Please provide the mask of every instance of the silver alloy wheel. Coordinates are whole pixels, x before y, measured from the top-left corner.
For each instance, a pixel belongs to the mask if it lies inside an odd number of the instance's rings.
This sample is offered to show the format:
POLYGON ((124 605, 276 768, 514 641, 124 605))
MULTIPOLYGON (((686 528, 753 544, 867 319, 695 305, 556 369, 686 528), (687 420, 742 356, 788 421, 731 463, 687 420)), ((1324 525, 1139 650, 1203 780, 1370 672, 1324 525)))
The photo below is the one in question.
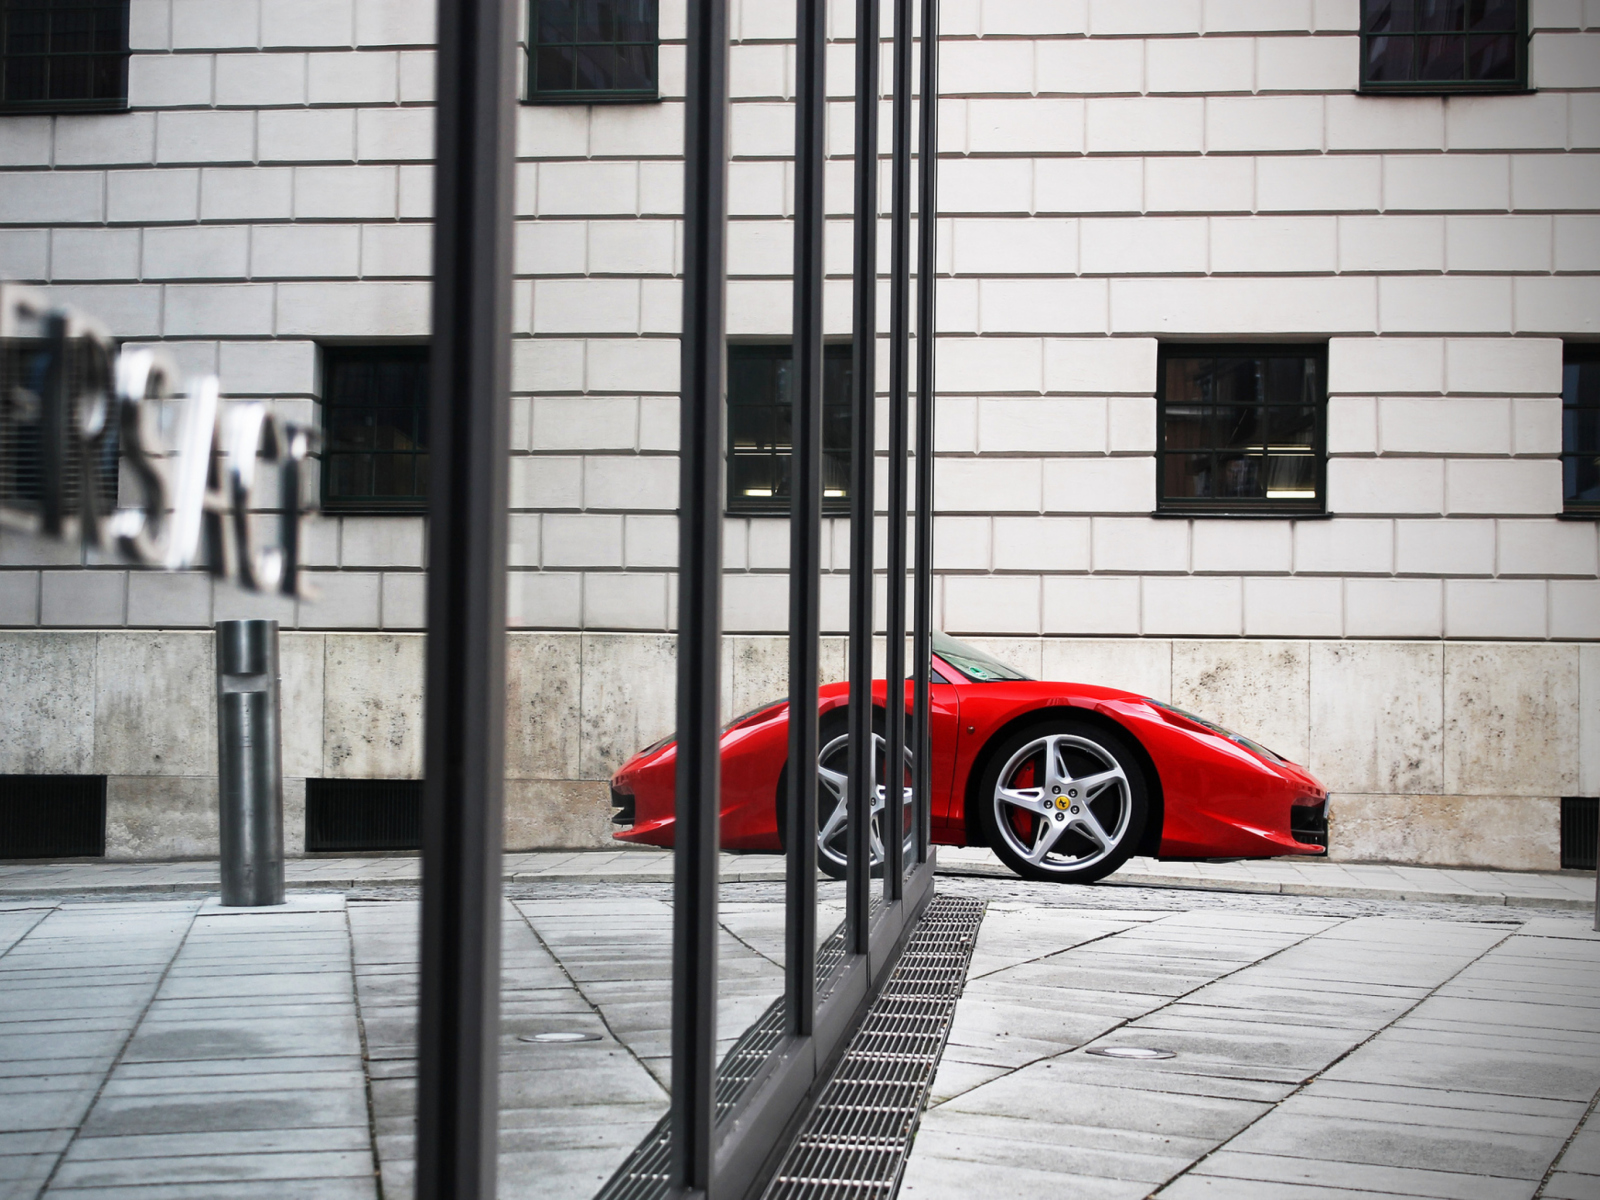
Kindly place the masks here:
POLYGON ((1100 862, 1115 851, 1127 833, 1133 810, 1132 793, 1128 778, 1109 751, 1091 739, 1072 734, 1049 734, 1032 739, 1013 754, 999 773, 992 802, 994 826, 1009 848, 1025 861, 1041 869, 1076 872, 1100 862), (1032 761, 1034 777, 1044 773, 1036 786, 1010 787, 1024 766, 1032 761), (1031 829, 1025 833, 1017 827, 1017 817, 1029 813, 1031 829))
MULTIPOLYGON (((831 874, 842 878, 847 864, 848 778, 847 774, 848 734, 841 734, 827 741, 818 757, 818 854, 831 874)), ((874 732, 870 766, 872 805, 869 827, 870 871, 881 868, 884 858, 881 815, 886 805, 886 787, 878 782, 879 759, 887 756, 886 739, 874 732)), ((912 821, 912 789, 908 786, 903 789, 902 813, 906 831, 903 845, 907 854, 914 848, 914 825, 912 821)), ((908 773, 912 764, 912 754, 908 746, 904 755, 908 773)))

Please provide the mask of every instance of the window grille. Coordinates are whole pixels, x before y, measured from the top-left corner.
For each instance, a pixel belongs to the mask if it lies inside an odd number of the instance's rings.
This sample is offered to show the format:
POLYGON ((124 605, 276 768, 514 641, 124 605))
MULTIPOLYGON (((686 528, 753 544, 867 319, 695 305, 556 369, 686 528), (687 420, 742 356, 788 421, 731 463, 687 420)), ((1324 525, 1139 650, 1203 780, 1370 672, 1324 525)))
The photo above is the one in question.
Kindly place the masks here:
POLYGON ((128 0, 0 0, 0 110, 68 112, 78 110, 115 110, 127 107, 128 0))
POLYGON ((422 780, 350 779, 307 779, 305 847, 308 852, 404 851, 421 849, 422 780))
POLYGON ((324 352, 324 408, 323 509, 330 512, 425 512, 427 499, 429 359, 427 346, 393 346, 385 347, 325 347, 324 352))
POLYGON ((105 849, 106 777, 63 775, 0 775, 0 859, 30 859, 104 856, 105 849))
POLYGON ((1326 350, 1323 346, 1171 346, 1161 348, 1157 388, 1160 459, 1158 511, 1205 514, 1319 514, 1325 511, 1326 350))
POLYGON ((1563 430, 1562 451, 1564 507, 1569 514, 1600 515, 1600 346, 1570 346, 1566 348, 1563 385, 1563 430))
POLYGON ((1526 90, 1528 24, 1526 0, 1363 0, 1361 35, 1361 87, 1363 91, 1457 92, 1526 90))
POLYGON ((1597 841, 1600 837, 1600 799, 1592 797, 1563 797, 1561 801, 1560 822, 1560 865, 1562 869, 1595 870, 1597 859, 1597 841))
POLYGON ((658 57, 659 29, 657 0, 529 0, 528 99, 533 102, 576 103, 650 101, 658 97, 658 57))
MULTIPOLYGON (((728 397, 727 506, 730 513, 790 515, 790 465, 792 449, 792 346, 785 344, 733 344, 728 346, 728 397)), ((850 445, 851 345, 846 343, 824 346, 823 419, 823 512, 842 515, 848 512, 851 454, 850 445)))
MULTIPOLYGON (((45 473, 41 450, 44 437, 43 416, 55 364, 53 351, 48 341, 17 338, 0 347, 0 505, 20 512, 42 514, 45 500, 45 473)), ((108 514, 116 508, 119 472, 119 424, 112 419, 92 442, 99 513, 108 514)), ((75 429, 68 441, 69 451, 63 479, 63 498, 67 512, 81 512, 81 491, 85 474, 83 431, 77 427, 82 413, 78 404, 67 405, 67 420, 75 429)), ((63 387, 67 395, 78 395, 88 377, 85 357, 69 338, 60 370, 64 373, 63 387)))

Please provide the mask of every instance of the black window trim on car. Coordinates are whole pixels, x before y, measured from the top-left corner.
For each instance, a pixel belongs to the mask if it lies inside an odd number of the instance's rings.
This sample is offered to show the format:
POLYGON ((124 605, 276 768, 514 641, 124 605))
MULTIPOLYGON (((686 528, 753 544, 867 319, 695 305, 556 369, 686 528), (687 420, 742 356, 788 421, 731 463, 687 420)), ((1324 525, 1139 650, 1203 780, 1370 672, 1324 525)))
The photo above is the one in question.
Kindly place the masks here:
POLYGON ((1360 94, 1381 95, 1443 96, 1465 94, 1522 94, 1532 91, 1529 81, 1529 51, 1531 36, 1528 0, 1513 0, 1516 9, 1513 39, 1516 61, 1513 75, 1510 79, 1448 80, 1435 79, 1377 80, 1369 78, 1369 66, 1372 62, 1371 47, 1375 40, 1394 37, 1409 37, 1415 39, 1426 36, 1428 31, 1394 33, 1373 31, 1369 19, 1378 0, 1360 0, 1359 89, 1360 94))
MULTIPOLYGON (((1600 423, 1600 400, 1592 405, 1568 405, 1565 396, 1565 379, 1563 380, 1562 425, 1563 430, 1561 456, 1563 476, 1563 507, 1559 517, 1570 520, 1600 520, 1600 501, 1572 500, 1567 497, 1566 468, 1568 459, 1580 457, 1586 453, 1600 454, 1600 445, 1586 451, 1568 447, 1566 434, 1568 408, 1590 408, 1596 410, 1596 420, 1600 423)), ((1589 364, 1600 374, 1600 342, 1567 342, 1563 345, 1563 377, 1566 367, 1576 364, 1589 364)))
MULTIPOLYGON (((791 516, 791 499, 787 491, 767 498, 741 495, 735 486, 736 436, 735 408, 738 402, 735 395, 732 364, 739 356, 786 350, 792 354, 792 343, 785 339, 754 339, 728 342, 729 370, 728 374, 724 503, 725 515, 732 517, 777 517, 786 519, 791 516)), ((837 446, 830 448, 827 443, 828 411, 843 409, 848 418, 850 387, 845 388, 842 402, 829 403, 824 383, 824 493, 821 510, 824 518, 845 517, 851 512, 848 485, 837 495, 828 495, 826 474, 829 456, 839 456, 841 452, 837 446)), ((851 340, 824 342, 824 357, 849 364, 851 360, 851 340)), ((851 475, 850 464, 851 446, 843 448, 843 474, 847 485, 851 475)), ((788 457, 788 452, 773 451, 774 457, 788 457)), ((825 365, 824 381, 828 373, 825 365)))
MULTIPOLYGON (((342 453, 337 447, 333 418, 338 405, 333 386, 333 367, 340 360, 376 359, 389 356, 421 363, 426 374, 429 362, 429 345, 425 342, 346 343, 334 342, 319 345, 321 385, 319 403, 323 436, 319 469, 321 510, 329 515, 348 516, 392 515, 397 516, 427 515, 428 505, 425 482, 414 495, 387 497, 337 496, 333 494, 334 473, 331 462, 342 453)), ((423 434, 416 450, 396 452, 418 459, 427 456, 426 426, 428 401, 425 387, 423 399, 416 409, 423 434)))
POLYGON ((130 0, 42 0, 0 0, 0 114, 60 115, 127 112, 128 106, 129 14, 130 0), (26 54, 12 50, 12 22, 20 9, 54 13, 69 8, 89 11, 117 17, 116 48, 108 50, 83 49, 70 51, 47 50, 37 54, 26 54), (115 84, 106 94, 83 97, 46 97, 27 99, 8 99, 12 89, 11 76, 20 60, 43 58, 48 65, 63 59, 115 59, 115 84))
POLYGON ((1157 420, 1156 503, 1150 516, 1159 518, 1298 519, 1326 519, 1332 515, 1327 508, 1326 464, 1327 388, 1327 342, 1307 343, 1251 342, 1162 342, 1158 347, 1156 395, 1157 420), (1320 390, 1315 402, 1312 451, 1316 497, 1307 501, 1243 497, 1207 498, 1180 497, 1170 499, 1165 495, 1167 454, 1184 452, 1167 448, 1167 365, 1174 358, 1208 358, 1303 357, 1316 360, 1320 390))
MULTIPOLYGON (((529 105, 635 104, 660 102, 660 0, 638 0, 652 8, 648 19, 653 35, 646 41, 613 41, 608 44, 643 47, 648 59, 651 82, 648 88, 583 89, 579 88, 547 88, 539 86, 539 13, 541 0, 528 0, 525 50, 525 84, 522 103, 529 105)), ((585 0, 565 0, 575 6, 585 0)), ((573 43, 573 45, 606 44, 608 43, 573 43)))

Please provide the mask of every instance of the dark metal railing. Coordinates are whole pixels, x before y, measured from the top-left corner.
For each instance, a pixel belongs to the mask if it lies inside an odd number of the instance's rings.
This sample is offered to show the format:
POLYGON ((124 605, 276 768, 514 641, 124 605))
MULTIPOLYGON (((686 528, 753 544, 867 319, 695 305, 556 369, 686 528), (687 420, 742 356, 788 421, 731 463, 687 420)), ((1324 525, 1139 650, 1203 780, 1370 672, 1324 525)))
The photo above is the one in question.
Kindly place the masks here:
MULTIPOLYGON (((640 1149, 651 1159, 653 1187, 720 1198, 746 1196, 774 1167, 782 1143, 881 986, 933 891, 929 849, 928 690, 932 528, 931 529, 934 157, 936 142, 937 0, 922 0, 921 214, 918 246, 913 748, 914 862, 902 863, 901 747, 905 743, 904 664, 909 386, 913 0, 895 0, 887 736, 892 741, 882 825, 886 855, 884 899, 873 904, 869 853, 875 718, 873 690, 879 0, 859 0, 857 42, 848 913, 836 947, 816 950, 816 759, 821 520, 822 314, 826 0, 798 0, 787 957, 781 1031, 764 1031, 773 1044, 765 1066, 742 1065, 738 1096, 718 1105, 716 1019, 728 66, 727 0, 688 0, 680 467, 675 905, 673 905, 672 1098, 666 1128, 640 1149)), ((495 1190, 515 27, 511 0, 440 0, 421 1006, 419 1015, 418 1199, 487 1200, 495 1190)))

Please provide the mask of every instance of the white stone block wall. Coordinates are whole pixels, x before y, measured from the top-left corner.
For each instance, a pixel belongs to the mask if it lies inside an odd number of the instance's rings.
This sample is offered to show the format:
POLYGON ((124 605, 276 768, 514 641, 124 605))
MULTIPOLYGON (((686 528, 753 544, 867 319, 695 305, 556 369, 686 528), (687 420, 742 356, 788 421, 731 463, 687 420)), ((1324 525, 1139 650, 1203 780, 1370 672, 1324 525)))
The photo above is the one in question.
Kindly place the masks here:
MULTIPOLYGON (((1137 662, 1193 643, 1242 665, 1279 641, 1304 647, 1308 754, 1320 724, 1383 710, 1316 666, 1317 654, 1435 653, 1415 699, 1438 692, 1457 642, 1571 657, 1578 679, 1554 741, 1523 738, 1520 714, 1475 709, 1484 738, 1516 747, 1523 783, 1495 785, 1531 803, 1546 846, 1557 795, 1600 793, 1577 739, 1600 660, 1600 568, 1595 522, 1559 520, 1561 341, 1600 338, 1600 15, 1591 4, 1534 2, 1530 95, 1439 98, 1357 96, 1356 0, 945 0, 941 126, 937 624, 959 635, 1017 638, 1015 654, 1050 671, 1073 665, 1053 649, 1090 637, 1137 662), (1155 357, 1161 340, 1326 341, 1330 358, 1326 520, 1155 519, 1155 357)), ((219 370, 225 393, 311 420, 320 390, 318 343, 426 337, 431 192, 432 4, 427 0, 134 0, 129 114, 0 118, 0 274, 45 285, 136 342, 162 342, 190 371, 219 370)), ((683 65, 681 2, 662 4, 661 104, 520 109, 518 142, 510 614, 516 628, 580 636, 586 672, 673 628, 683 65)), ((32 629, 201 629, 223 616, 270 615, 301 631, 417 631, 423 622, 423 520, 346 517, 320 521, 310 551, 323 599, 313 605, 248 599, 197 576, 157 577, 0 534, 0 625, 32 629)), ((792 225, 792 12, 767 0, 743 0, 734 13, 729 336, 749 340, 787 336, 792 225)), ((744 517, 727 521, 725 622, 730 634, 768 639, 786 624, 786 523, 744 517)), ((838 11, 831 67, 827 329, 848 335, 851 13, 838 11)), ((1340 796, 1436 798, 1359 801, 1432 827, 1478 803, 1443 767, 1425 779, 1339 782, 1340 796)), ((843 628, 848 529, 828 521, 824 622, 843 628)), ((612 735, 561 779, 597 781, 630 744, 622 717, 612 735)), ((1204 703, 1249 727, 1248 670, 1204 703)), ((1435 852, 1363 832, 1373 855, 1440 858, 1435 852)))

